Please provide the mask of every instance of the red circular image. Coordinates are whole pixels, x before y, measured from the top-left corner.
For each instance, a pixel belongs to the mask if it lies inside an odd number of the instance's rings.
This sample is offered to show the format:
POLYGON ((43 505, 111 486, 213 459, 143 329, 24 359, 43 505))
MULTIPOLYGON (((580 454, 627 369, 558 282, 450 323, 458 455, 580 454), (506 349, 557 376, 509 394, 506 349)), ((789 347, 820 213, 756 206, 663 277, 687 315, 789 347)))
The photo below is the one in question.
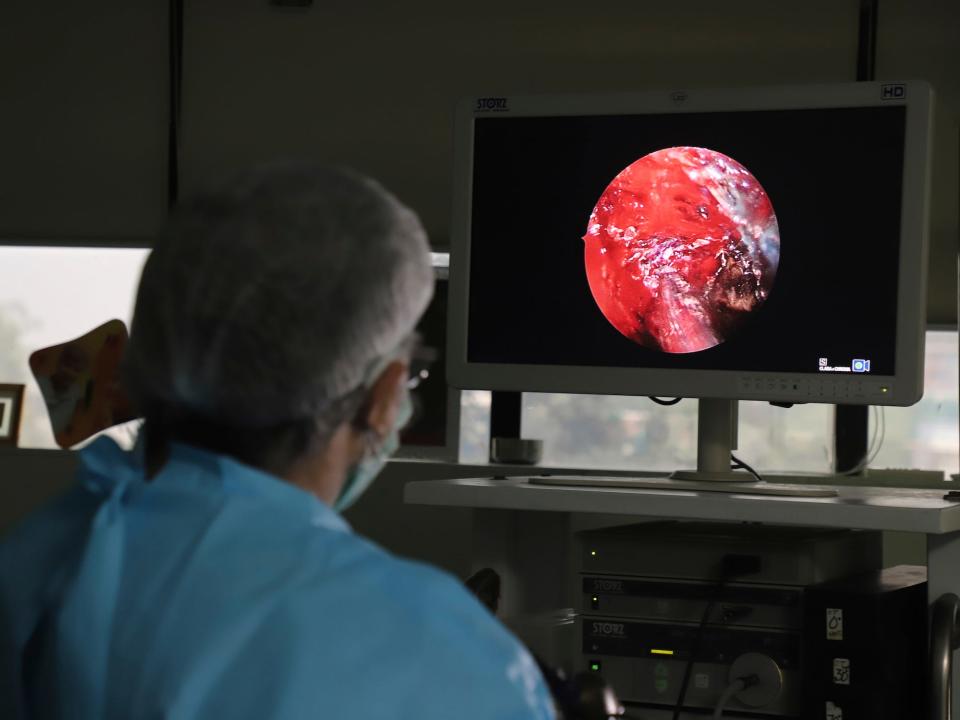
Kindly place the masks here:
POLYGON ((622 335, 643 346, 670 353, 692 353, 713 347, 732 337, 750 314, 765 302, 773 286, 779 261, 780 243, 778 224, 770 199, 756 178, 741 163, 721 153, 700 147, 671 147, 645 155, 621 171, 606 188, 592 211, 584 240, 586 273, 591 292, 603 315, 622 335))

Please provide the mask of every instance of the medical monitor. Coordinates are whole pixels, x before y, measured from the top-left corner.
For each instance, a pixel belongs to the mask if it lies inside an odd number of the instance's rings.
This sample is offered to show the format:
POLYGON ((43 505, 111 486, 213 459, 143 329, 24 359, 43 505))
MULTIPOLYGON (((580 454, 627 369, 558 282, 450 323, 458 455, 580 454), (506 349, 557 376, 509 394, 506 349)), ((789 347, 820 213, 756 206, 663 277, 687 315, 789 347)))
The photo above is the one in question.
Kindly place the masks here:
POLYGON ((932 90, 921 82, 646 93, 609 96, 475 98, 459 107, 456 125, 456 152, 450 274, 449 378, 455 386, 479 389, 889 405, 912 405, 922 394, 932 90))

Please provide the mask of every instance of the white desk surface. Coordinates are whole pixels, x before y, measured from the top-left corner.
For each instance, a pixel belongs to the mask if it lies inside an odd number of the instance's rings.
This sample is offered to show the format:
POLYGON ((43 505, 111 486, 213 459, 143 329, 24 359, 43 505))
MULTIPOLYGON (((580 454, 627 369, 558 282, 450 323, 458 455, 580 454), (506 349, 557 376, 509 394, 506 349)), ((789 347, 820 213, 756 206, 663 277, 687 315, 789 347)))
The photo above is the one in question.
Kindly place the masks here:
POLYGON ((742 522, 763 522, 772 524, 901 531, 940 534, 960 531, 960 503, 944 500, 945 491, 860 487, 840 487, 838 498, 808 498, 661 490, 533 485, 520 478, 470 478, 408 482, 405 489, 405 501, 414 504, 500 509, 615 514, 643 517, 742 522))

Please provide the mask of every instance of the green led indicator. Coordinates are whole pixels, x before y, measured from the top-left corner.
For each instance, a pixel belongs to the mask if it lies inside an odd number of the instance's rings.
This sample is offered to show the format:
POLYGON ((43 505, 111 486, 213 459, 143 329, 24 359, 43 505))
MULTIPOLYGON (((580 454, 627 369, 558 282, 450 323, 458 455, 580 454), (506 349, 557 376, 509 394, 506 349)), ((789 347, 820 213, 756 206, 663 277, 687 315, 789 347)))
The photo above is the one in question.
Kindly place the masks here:
POLYGON ((591 663, 590 667, 591 671, 595 672, 599 672, 601 667, 600 663, 596 662, 592 663, 591 663))
POLYGON ((597 553, 595 550, 592 550, 590 554, 594 557, 598 554, 597 553))

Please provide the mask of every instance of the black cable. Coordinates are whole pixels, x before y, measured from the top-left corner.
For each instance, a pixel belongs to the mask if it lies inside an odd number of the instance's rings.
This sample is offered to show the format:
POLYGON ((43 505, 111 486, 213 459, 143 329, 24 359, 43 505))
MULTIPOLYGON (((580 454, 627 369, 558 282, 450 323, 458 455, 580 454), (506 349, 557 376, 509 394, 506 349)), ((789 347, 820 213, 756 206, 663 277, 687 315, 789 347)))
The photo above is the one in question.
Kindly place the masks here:
POLYGON ((712 610, 726 582, 726 577, 722 576, 714 586, 712 595, 707 604, 698 626, 686 665, 677 700, 674 708, 672 720, 678 720, 682 710, 696 658, 699 653, 700 645, 712 610))
POLYGON ((678 720, 683 707, 690 680, 708 622, 713 609, 720 597, 726 583, 734 578, 759 572, 762 567, 758 555, 724 555, 722 560, 719 577, 714 586, 710 597, 698 626, 687 662, 677 701, 672 716, 673 720, 678 720))
POLYGON ((658 397, 650 396, 649 395, 649 399, 655 403, 662 406, 672 406, 677 404, 683 399, 679 397, 669 399, 663 399, 658 397))
POLYGON ((735 455, 731 453, 731 460, 732 460, 734 469, 744 469, 749 473, 759 482, 764 482, 763 477, 749 465, 740 459, 735 455))

